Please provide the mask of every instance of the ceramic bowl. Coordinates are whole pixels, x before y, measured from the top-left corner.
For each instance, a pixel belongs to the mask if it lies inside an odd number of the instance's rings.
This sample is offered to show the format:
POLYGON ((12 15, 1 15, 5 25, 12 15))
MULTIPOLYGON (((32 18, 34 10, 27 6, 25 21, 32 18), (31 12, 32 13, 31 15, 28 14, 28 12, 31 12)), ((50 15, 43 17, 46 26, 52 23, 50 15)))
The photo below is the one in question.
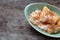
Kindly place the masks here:
POLYGON ((24 12, 26 18, 29 24, 36 30, 42 34, 43 34, 50 37, 60 38, 60 33, 52 34, 50 34, 41 30, 40 28, 32 24, 29 19, 29 14, 30 16, 31 12, 35 11, 37 9, 41 9, 41 11, 43 7, 46 6, 53 11, 59 14, 60 16, 60 9, 55 6, 51 5, 52 4, 42 3, 32 3, 30 4, 29 4, 25 7, 24 12))

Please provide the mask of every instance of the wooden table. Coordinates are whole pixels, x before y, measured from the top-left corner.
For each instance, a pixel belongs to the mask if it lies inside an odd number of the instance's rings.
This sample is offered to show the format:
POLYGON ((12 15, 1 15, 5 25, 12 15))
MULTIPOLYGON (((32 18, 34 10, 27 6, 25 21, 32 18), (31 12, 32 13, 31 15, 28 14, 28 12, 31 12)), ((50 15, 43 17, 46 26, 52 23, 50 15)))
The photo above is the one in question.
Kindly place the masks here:
POLYGON ((60 1, 58 0, 0 0, 0 40, 60 40, 59 38, 54 38, 48 37, 44 35, 41 34, 32 28, 27 21, 24 15, 24 9, 26 5, 30 3, 34 3, 39 2, 40 3, 41 2, 48 3, 54 5, 58 7, 60 7, 60 1))

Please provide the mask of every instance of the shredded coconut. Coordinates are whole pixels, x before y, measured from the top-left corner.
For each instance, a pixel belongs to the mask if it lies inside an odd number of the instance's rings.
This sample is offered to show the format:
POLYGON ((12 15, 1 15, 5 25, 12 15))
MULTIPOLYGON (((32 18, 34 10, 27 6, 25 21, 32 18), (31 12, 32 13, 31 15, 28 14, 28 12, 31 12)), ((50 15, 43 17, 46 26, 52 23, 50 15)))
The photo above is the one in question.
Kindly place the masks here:
POLYGON ((37 26, 44 30, 47 30, 48 29, 48 25, 39 25, 37 26))

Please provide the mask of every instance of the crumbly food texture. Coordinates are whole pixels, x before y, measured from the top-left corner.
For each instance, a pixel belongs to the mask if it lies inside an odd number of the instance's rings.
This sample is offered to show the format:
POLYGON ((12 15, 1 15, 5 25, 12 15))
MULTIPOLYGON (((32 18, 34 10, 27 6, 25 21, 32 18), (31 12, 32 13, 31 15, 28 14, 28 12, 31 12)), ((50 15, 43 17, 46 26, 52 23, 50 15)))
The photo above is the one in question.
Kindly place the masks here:
POLYGON ((46 5, 42 10, 37 10, 31 13, 30 16, 30 20, 33 24, 37 26, 41 29, 51 34, 51 33, 55 33, 59 32, 60 28, 60 16, 56 13, 52 11, 49 9, 48 8, 46 5))

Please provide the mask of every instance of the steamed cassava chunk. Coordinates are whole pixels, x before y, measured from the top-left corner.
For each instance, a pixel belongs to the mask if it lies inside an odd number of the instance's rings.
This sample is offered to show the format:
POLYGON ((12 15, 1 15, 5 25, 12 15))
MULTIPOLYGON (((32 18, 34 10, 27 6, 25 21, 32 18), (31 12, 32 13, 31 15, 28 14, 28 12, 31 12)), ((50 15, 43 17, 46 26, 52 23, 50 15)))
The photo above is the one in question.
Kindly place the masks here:
POLYGON ((56 23, 58 19, 58 15, 54 12, 49 9, 45 6, 42 11, 43 17, 44 15, 47 19, 47 23, 54 24, 56 23))

